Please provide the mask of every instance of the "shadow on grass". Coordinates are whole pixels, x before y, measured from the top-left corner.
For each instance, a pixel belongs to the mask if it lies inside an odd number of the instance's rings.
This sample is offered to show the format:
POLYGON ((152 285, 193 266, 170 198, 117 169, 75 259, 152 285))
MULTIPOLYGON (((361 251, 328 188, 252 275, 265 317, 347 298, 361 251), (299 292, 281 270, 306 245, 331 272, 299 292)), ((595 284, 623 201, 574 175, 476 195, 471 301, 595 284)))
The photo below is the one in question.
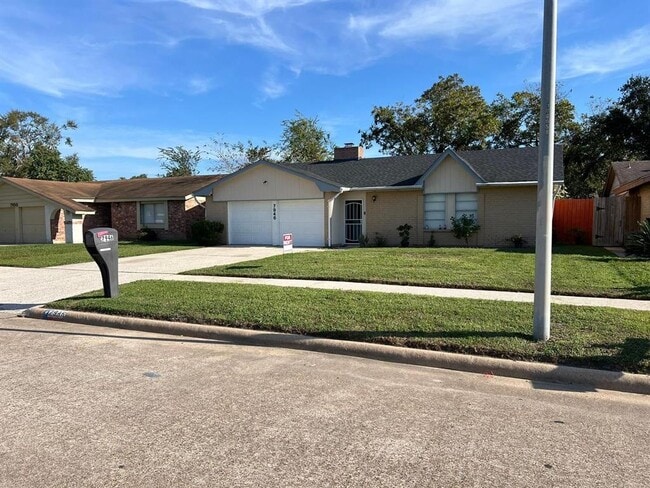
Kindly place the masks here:
POLYGON ((533 341, 532 335, 518 332, 484 331, 467 330, 463 331, 431 331, 427 332, 411 331, 407 332, 385 331, 352 331, 344 330, 337 331, 309 332, 313 336, 358 341, 365 341, 380 338, 411 339, 462 339, 481 338, 490 339, 497 338, 520 339, 527 341, 533 341))
POLYGON ((258 269, 262 267, 263 266, 257 265, 236 265, 232 266, 227 266, 223 269, 230 270, 237 270, 254 269, 258 269))
POLYGON ((621 343, 617 343, 595 344, 594 347, 612 351, 612 355, 604 355, 589 357, 596 364, 601 364, 600 367, 607 368, 607 365, 614 363, 622 369, 635 373, 645 373, 649 367, 643 365, 644 361, 650 364, 650 339, 644 338, 627 338, 621 343))
POLYGON ((619 291, 622 298, 633 299, 650 300, 650 285, 644 285, 628 288, 618 288, 614 290, 619 291))

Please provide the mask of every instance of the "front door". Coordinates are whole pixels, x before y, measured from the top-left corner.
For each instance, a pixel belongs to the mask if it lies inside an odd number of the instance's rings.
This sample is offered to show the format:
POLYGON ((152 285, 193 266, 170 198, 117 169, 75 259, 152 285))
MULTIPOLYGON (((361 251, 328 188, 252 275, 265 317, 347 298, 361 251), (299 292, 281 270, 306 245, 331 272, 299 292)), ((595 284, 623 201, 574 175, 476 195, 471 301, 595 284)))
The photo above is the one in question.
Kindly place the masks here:
POLYGON ((360 237, 362 233, 362 200, 349 200, 345 202, 345 243, 359 243, 360 237))

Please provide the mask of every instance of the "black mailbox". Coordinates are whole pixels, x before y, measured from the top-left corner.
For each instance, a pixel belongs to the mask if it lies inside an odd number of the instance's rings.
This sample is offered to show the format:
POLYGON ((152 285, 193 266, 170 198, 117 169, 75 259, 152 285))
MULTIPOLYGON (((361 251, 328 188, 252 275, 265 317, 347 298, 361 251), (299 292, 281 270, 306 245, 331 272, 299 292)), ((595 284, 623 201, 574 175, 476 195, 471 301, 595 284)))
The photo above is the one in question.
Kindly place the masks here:
POLYGON ((118 278, 118 235, 117 230, 110 228, 94 228, 85 232, 84 237, 84 245, 89 253, 100 268, 105 297, 117 297, 119 293, 118 278))

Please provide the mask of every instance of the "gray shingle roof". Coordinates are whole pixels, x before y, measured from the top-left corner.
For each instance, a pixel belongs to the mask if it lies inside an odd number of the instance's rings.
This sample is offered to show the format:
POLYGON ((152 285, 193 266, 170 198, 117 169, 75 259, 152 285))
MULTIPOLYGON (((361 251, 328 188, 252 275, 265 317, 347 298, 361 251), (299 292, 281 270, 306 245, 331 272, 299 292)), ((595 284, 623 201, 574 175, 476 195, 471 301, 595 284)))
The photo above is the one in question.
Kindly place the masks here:
MULTIPOLYGON (((396 156, 337 161, 326 161, 311 163, 292 163, 291 168, 334 182, 343 187, 374 187, 407 186, 415 184, 431 165, 439 158, 440 154, 396 156)), ((457 151, 458 156, 468 163, 486 183, 496 183, 537 181, 538 148, 513 148, 507 149, 464 151, 457 151)), ((554 181, 563 181, 563 170, 562 147, 558 145, 555 150, 554 181)))
POLYGON ((642 160, 644 161, 622 161, 612 162, 611 165, 613 171, 618 181, 616 187, 611 188, 611 193, 618 194, 644 184, 650 181, 650 161, 642 160))

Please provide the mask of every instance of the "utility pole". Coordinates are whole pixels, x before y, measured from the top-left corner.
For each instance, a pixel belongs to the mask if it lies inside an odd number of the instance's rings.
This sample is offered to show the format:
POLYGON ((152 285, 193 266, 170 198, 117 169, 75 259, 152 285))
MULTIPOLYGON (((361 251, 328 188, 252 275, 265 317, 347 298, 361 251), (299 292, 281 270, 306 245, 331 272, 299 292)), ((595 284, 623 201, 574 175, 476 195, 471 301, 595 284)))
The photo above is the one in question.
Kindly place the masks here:
POLYGON ((550 313, 552 244, 553 186, 554 146, 556 65, 557 25, 557 0, 544 0, 543 44, 542 59, 540 134, 538 169, 537 211, 536 232, 535 269, 534 318, 534 338, 539 341, 547 341, 550 336, 550 313))

